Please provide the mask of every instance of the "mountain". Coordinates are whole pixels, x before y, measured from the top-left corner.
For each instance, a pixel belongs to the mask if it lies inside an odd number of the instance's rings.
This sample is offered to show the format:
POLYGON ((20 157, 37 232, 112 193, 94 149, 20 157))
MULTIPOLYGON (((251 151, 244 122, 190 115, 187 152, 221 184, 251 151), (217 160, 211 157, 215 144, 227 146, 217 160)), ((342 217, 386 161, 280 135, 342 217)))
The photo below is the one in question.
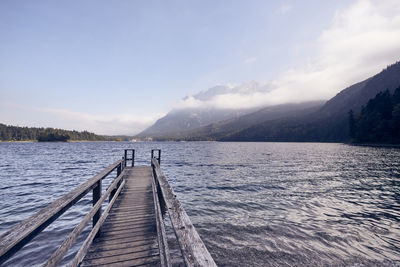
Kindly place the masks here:
POLYGON ((359 114, 363 106, 380 92, 387 90, 391 95, 400 84, 400 62, 396 62, 374 76, 346 88, 324 104, 320 102, 312 102, 297 104, 287 104, 256 109, 232 109, 212 107, 211 103, 222 96, 236 95, 243 96, 257 92, 268 92, 273 89, 271 85, 261 85, 253 82, 234 87, 226 86, 217 86, 185 99, 201 105, 196 107, 174 110, 159 120, 152 126, 141 133, 140 137, 149 136, 161 140, 208 140, 231 141, 279 141, 344 142, 349 140, 349 111, 353 110, 354 114, 359 114))
POLYGON ((367 104, 366 103, 371 99, 375 97, 378 93, 386 90, 387 88, 392 94, 400 84, 400 62, 397 62, 389 66, 378 74, 372 77, 351 86, 343 90, 325 104, 320 111, 324 115, 346 113, 351 109, 356 113, 360 112, 362 106, 367 104))
POLYGON ((204 126, 208 124, 241 116, 254 110, 247 109, 245 110, 221 109, 209 108, 185 108, 187 109, 172 110, 167 115, 156 121, 156 123, 136 136, 142 138, 148 137, 155 138, 164 138, 167 136, 180 136, 184 132, 204 126))
POLYGON ((230 133, 218 139, 224 141, 301 141, 334 142, 343 142, 349 140, 348 114, 351 109, 356 114, 360 113, 362 107, 367 104, 369 100, 373 98, 380 92, 387 90, 392 94, 400 84, 400 61, 389 66, 381 72, 372 77, 351 86, 343 90, 334 97, 328 101, 319 109, 309 114, 292 116, 275 120, 265 121, 237 132, 230 133))
POLYGON ((182 100, 183 107, 174 109, 165 116, 156 121, 156 123, 137 135, 137 137, 142 138, 150 137, 155 138, 164 138, 167 136, 181 136, 184 132, 211 124, 220 121, 236 118, 249 113, 253 112, 259 108, 255 107, 244 107, 236 108, 220 106, 215 102, 220 98, 229 95, 246 95, 258 92, 267 92, 273 88, 268 84, 264 85, 254 82, 244 83, 237 86, 216 86, 192 96, 188 96, 182 100))
POLYGON ((178 136, 169 136, 170 139, 200 140, 217 140, 227 135, 247 128, 258 123, 270 120, 275 120, 301 114, 308 114, 320 108, 326 101, 310 101, 312 102, 296 103, 292 103, 266 107, 251 113, 231 119, 212 123, 206 126, 200 127, 189 131, 183 132, 178 136))

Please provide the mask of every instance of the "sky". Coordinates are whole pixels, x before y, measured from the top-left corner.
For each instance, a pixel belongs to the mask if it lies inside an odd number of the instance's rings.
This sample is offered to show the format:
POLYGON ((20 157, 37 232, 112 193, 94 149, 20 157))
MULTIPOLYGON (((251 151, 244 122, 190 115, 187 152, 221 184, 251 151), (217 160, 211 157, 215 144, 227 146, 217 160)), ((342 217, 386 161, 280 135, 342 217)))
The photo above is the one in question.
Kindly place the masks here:
POLYGON ((205 105, 221 108, 259 106, 330 98, 346 87, 374 75, 387 66, 400 60, 400 4, 398 0, 346 0, 324 1, 317 0, 235 1, 217 1, 87 0, 83 1, 1 0, 0 5, 0 123, 12 125, 87 130, 100 134, 135 134, 149 126, 173 108, 205 105), (193 95, 218 85, 234 88, 244 88, 249 84, 259 84, 260 90, 234 90, 206 101, 195 100, 193 95))

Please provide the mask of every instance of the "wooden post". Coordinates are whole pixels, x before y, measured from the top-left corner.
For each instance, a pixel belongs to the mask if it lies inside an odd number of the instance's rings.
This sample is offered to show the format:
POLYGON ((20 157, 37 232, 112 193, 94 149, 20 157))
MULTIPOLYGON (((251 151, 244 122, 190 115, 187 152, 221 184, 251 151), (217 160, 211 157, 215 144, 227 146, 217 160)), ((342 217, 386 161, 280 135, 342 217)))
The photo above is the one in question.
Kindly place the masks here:
POLYGON ((152 149, 151 152, 151 159, 155 158, 154 157, 156 158, 159 164, 160 164, 161 158, 161 149, 152 149), (154 152, 154 151, 158 151, 158 157, 155 157, 155 153, 154 152))
POLYGON ((124 152, 124 167, 128 166, 127 165, 127 149, 125 149, 124 152))
POLYGON ((135 155, 135 151, 133 148, 132 153, 132 167, 134 167, 135 155))
MULTIPOLYGON (((96 205, 97 201, 101 198, 102 190, 102 180, 99 180, 96 185, 93 189, 93 206, 96 205)), ((93 217, 93 226, 94 228, 97 222, 101 216, 101 206, 100 208, 95 214, 93 217)))
POLYGON ((122 163, 118 165, 117 170, 117 178, 121 173, 122 167, 122 163))

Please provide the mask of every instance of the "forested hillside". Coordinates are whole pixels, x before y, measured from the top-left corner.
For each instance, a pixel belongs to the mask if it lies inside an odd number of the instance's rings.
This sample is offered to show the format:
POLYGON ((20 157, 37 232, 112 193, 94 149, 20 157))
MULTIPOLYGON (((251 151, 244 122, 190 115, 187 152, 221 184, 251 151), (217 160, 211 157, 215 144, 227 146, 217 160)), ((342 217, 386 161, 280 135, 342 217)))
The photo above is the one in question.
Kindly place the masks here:
POLYGON ((49 128, 20 127, 16 126, 10 126, 0 123, 0 141, 30 141, 34 140, 43 141, 64 141, 71 140, 75 141, 79 140, 86 141, 115 141, 116 139, 111 137, 107 137, 98 135, 85 131, 80 132, 76 131, 71 131, 59 129, 49 128))
POLYGON ((349 122, 350 136, 353 142, 362 143, 400 143, 400 87, 398 87, 392 95, 388 90, 378 93, 374 98, 370 100, 365 107, 363 107, 360 114, 354 115, 352 110, 349 114, 349 122))
MULTIPOLYGON (((386 90, 386 98, 395 92, 396 88, 400 86, 400 61, 389 66, 381 72, 372 77, 351 86, 343 90, 330 100, 318 110, 310 114, 305 115, 297 114, 293 116, 276 120, 272 120, 263 122, 240 131, 231 133, 219 139, 222 141, 276 141, 315 142, 346 142, 350 140, 348 114, 351 109, 357 114, 362 110, 360 125, 359 131, 365 131, 370 127, 375 128, 373 124, 379 121, 371 119, 372 113, 368 115, 368 123, 364 118, 368 109, 362 109, 363 106, 367 105, 368 101, 386 90)), ((359 136, 355 136, 355 141, 365 142, 369 140, 379 142, 394 142, 383 137, 363 137, 359 136)), ((385 98, 382 94, 378 98, 385 98)))

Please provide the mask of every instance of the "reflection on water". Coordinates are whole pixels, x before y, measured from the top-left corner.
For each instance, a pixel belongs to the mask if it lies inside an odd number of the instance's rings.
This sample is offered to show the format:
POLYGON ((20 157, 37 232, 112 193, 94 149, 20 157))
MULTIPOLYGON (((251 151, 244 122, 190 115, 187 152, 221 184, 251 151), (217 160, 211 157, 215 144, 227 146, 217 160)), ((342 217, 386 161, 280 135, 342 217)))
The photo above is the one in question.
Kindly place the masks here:
MULTIPOLYGON (((339 265, 350 266, 400 265, 400 150, 388 148, 354 147, 340 144, 276 143, 165 142, 161 143, 0 143, 0 197, 0 233, 4 233, 9 228, 75 187, 121 157, 123 148, 136 148, 139 165, 150 164, 150 148, 162 148, 162 167, 168 179, 218 265, 225 266, 339 265)), ((90 209, 90 194, 37 238, 7 263, 11 265, 27 265, 38 264, 58 246, 65 235, 79 222, 80 216, 90 209)))

